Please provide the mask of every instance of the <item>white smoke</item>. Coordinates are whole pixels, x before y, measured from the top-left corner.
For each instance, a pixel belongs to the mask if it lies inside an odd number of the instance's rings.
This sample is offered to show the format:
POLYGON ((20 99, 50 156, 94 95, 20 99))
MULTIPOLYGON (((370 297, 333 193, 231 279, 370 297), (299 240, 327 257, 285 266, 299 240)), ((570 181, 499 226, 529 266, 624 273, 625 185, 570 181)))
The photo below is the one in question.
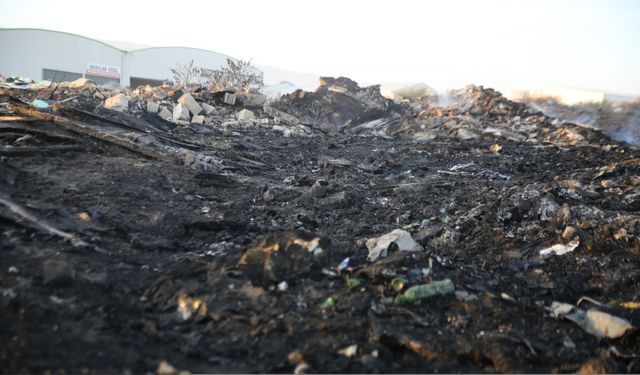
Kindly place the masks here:
POLYGON ((638 108, 629 116, 628 120, 615 129, 606 133, 613 139, 626 142, 627 143, 636 146, 640 146, 640 108, 638 108))

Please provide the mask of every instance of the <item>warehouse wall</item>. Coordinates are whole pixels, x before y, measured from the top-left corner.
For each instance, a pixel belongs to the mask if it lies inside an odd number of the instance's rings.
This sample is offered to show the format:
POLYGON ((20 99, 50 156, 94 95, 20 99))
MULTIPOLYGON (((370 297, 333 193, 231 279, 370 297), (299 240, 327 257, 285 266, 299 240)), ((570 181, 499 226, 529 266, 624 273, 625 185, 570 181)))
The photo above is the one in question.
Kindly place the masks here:
MULTIPOLYGON (((117 67, 121 70, 121 85, 130 85, 130 78, 134 76, 139 83, 141 79, 162 81, 173 79, 170 68, 175 68, 178 64, 187 65, 193 60, 195 67, 203 67, 209 69, 218 69, 226 64, 228 58, 238 61, 226 55, 202 49, 183 47, 154 47, 128 51, 124 51, 100 41, 77 35, 49 30, 33 29, 0 29, 0 74, 6 77, 11 76, 28 77, 37 81, 44 79, 43 73, 44 69, 48 70, 47 80, 52 78, 51 70, 67 72, 67 80, 75 79, 77 74, 84 75, 89 63, 117 67)), ((101 83, 110 79, 89 77, 101 83)), ((63 78, 57 76, 56 80, 63 78)))
POLYGON ((92 63, 122 67, 122 52, 99 41, 71 34, 46 30, 26 29, 0 29, 0 50, 2 54, 0 61, 0 74, 7 76, 20 76, 32 78, 36 81, 42 79, 42 72, 43 68, 83 74, 88 63, 92 63))
POLYGON ((125 68, 123 74, 123 81, 128 83, 130 77, 135 77, 162 80, 172 79, 171 68, 175 68, 177 64, 188 65, 193 59, 194 63, 194 67, 203 67, 209 69, 218 69, 222 66, 226 66, 226 61, 229 56, 206 50, 183 47, 155 47, 126 52, 124 57, 125 63, 125 68))

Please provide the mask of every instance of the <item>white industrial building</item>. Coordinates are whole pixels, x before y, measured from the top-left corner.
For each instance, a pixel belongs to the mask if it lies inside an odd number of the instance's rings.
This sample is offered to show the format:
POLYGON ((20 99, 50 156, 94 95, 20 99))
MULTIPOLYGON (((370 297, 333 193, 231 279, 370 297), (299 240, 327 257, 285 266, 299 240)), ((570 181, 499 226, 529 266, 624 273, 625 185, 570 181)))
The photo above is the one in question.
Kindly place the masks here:
POLYGON ((115 82, 125 86, 136 87, 143 84, 160 85, 163 81, 172 79, 171 68, 176 68, 178 64, 187 65, 193 60, 193 66, 211 69, 218 69, 226 64, 228 58, 237 60, 223 54, 202 49, 183 47, 147 47, 124 42, 101 41, 78 35, 50 30, 21 28, 17 29, 0 29, 0 51, 3 51, 0 60, 0 74, 6 77, 11 76, 29 77, 34 80, 71 81, 81 77, 89 78, 100 84, 115 82))

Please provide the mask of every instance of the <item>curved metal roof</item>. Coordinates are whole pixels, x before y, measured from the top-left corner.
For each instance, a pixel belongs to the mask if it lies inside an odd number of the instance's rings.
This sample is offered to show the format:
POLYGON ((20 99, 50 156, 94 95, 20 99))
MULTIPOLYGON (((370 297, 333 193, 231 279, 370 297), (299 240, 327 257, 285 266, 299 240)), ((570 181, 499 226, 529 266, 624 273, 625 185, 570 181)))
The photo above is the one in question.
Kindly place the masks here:
POLYGON ((33 28, 0 28, 0 31, 34 31, 49 32, 51 33, 67 35, 80 38, 99 43, 108 47, 124 52, 134 52, 154 49, 175 48, 197 50, 212 53, 234 59, 234 58, 225 54, 210 50, 200 48, 179 46, 148 46, 126 41, 114 41, 97 39, 73 33, 47 29, 33 28))

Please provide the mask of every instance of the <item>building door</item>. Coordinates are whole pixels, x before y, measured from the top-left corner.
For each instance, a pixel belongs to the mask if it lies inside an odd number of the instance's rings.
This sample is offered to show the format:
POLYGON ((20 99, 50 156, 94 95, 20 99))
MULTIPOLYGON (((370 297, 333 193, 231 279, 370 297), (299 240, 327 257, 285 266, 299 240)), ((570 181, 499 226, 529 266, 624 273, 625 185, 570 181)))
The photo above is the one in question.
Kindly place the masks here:
POLYGON ((42 79, 51 81, 56 83, 63 82, 68 82, 73 81, 77 79, 82 78, 83 75, 81 73, 77 73, 57 70, 51 69, 43 68, 42 73, 42 79))
POLYGON ((161 86, 163 82, 162 80, 153 79, 138 77, 130 77, 130 89, 134 89, 140 86, 150 85, 151 87, 161 86))

